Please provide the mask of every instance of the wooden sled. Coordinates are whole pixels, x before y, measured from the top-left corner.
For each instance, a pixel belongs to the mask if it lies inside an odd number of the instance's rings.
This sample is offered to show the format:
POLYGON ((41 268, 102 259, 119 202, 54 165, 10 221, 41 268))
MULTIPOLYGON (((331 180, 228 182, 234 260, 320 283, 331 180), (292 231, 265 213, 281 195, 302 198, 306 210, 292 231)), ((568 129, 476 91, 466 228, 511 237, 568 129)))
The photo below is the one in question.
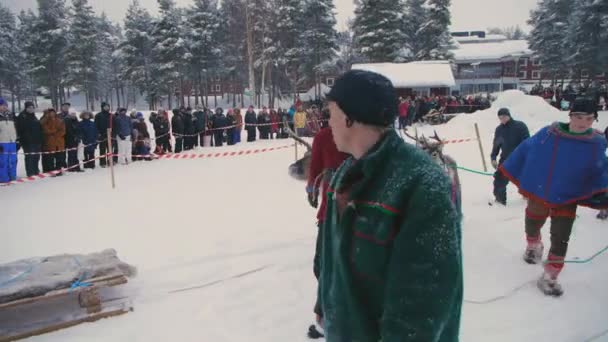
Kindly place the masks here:
POLYGON ((92 322, 105 318, 121 315, 133 310, 131 302, 128 297, 121 296, 120 290, 116 287, 127 283, 127 277, 121 273, 89 279, 82 281, 92 285, 87 287, 65 288, 51 291, 41 296, 26 298, 0 304, 0 342, 14 341, 55 331, 81 324, 87 322, 92 322))

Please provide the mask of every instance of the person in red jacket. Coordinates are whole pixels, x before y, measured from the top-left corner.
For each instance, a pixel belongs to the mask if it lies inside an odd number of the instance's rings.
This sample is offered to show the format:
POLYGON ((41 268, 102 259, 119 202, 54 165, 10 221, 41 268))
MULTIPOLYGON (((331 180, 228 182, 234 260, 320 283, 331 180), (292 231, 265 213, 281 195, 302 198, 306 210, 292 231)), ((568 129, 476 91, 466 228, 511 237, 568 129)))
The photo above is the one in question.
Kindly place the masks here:
MULTIPOLYGON (((334 141, 331 128, 327 127, 320 130, 313 139, 311 159, 307 186, 308 200, 311 206, 318 208, 318 200, 319 190, 321 190, 321 203, 317 215, 317 221, 318 233, 316 241, 316 247, 313 262, 313 272, 318 281, 320 271, 320 249, 321 247, 320 230, 322 223, 325 219, 326 213, 327 198, 326 194, 332 174, 342 163, 349 155, 338 151, 334 141)), ((318 321, 323 316, 320 307, 315 306, 314 311, 317 315, 318 321)))
POLYGON ((399 129, 404 129, 407 125, 408 114, 410 105, 409 101, 405 99, 400 97, 399 112, 399 129))

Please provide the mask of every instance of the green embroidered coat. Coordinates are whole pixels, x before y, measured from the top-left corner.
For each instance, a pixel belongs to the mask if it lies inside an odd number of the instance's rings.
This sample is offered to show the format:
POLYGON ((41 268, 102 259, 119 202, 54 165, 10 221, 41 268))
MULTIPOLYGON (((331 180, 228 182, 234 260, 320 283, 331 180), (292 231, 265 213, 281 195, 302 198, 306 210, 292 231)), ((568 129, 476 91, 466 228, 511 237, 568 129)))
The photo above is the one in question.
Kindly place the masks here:
POLYGON ((321 275, 319 281, 319 299, 324 315, 324 325, 327 342, 357 342, 458 341, 463 288, 461 246, 460 215, 451 200, 451 184, 446 174, 424 152, 404 142, 392 129, 361 160, 347 159, 333 177, 328 194, 327 216, 322 228, 321 275))

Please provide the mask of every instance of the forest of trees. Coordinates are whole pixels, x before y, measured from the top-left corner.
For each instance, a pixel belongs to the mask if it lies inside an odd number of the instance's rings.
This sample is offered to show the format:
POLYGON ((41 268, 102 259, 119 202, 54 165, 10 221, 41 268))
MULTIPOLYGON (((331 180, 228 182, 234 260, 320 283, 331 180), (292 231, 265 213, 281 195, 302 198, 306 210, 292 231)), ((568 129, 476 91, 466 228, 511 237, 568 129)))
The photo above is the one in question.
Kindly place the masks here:
POLYGON ((537 8, 531 14, 529 23, 533 28, 528 38, 531 48, 543 63, 543 70, 550 73, 553 80, 568 78, 580 79, 584 70, 591 76, 608 71, 608 0, 541 0, 537 8))
POLYGON ((16 15, 0 3, 0 95, 7 90, 12 101, 18 104, 27 99, 33 99, 37 90, 41 88, 47 89, 54 107, 69 97, 70 89, 77 89, 85 95, 87 107, 93 110, 102 101, 111 101, 115 107, 134 103, 133 92, 145 95, 151 110, 161 103, 170 108, 180 105, 189 105, 193 95, 192 105, 203 104, 211 81, 218 77, 229 82, 235 91, 228 95, 235 104, 243 102, 243 96, 251 96, 259 106, 263 91, 271 106, 276 97, 294 95, 280 93, 280 89, 289 89, 294 93, 300 83, 313 84, 320 79, 321 73, 333 72, 339 55, 338 36, 335 27, 335 9, 331 0, 223 0, 220 7, 217 0, 195 0, 189 8, 178 8, 173 0, 158 0, 159 16, 153 16, 135 0, 130 3, 123 26, 111 22, 104 14, 96 15, 87 0, 38 0, 38 12, 24 11, 16 15), (245 95, 242 85, 249 85, 245 95))

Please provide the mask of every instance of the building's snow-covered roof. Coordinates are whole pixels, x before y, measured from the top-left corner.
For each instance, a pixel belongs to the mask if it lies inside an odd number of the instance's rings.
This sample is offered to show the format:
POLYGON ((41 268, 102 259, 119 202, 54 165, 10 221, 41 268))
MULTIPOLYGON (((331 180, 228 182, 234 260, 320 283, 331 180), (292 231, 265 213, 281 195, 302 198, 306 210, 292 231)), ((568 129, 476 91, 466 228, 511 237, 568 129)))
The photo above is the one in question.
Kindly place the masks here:
POLYGON ((475 35, 471 36, 463 37, 457 37, 459 36, 451 37, 455 40, 460 43, 486 42, 494 42, 503 41, 507 40, 507 37, 503 35, 497 35, 499 34, 495 35, 487 35, 483 38, 481 38, 475 35))
POLYGON ((506 40, 501 42, 485 42, 466 44, 459 44, 456 49, 452 50, 455 62, 468 61, 474 61, 497 60, 516 56, 527 55, 531 55, 532 53, 526 40, 506 40))
POLYGON ((433 61, 423 62, 399 63, 381 63, 359 64, 354 64, 351 69, 371 71, 378 73, 388 78, 396 88, 451 87, 455 87, 455 82, 452 70, 448 61, 433 61))

